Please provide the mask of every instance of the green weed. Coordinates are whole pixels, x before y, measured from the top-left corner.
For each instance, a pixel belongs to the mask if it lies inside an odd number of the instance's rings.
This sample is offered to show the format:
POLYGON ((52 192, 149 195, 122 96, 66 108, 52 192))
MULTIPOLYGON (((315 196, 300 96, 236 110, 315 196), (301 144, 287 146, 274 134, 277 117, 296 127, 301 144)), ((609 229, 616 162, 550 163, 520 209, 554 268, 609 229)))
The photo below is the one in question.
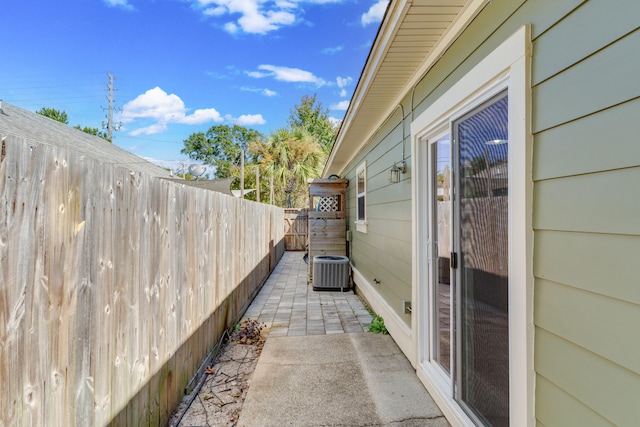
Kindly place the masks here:
POLYGON ((386 335, 388 332, 384 324, 384 320, 383 318, 379 316, 375 316, 369 327, 369 331, 375 333, 380 333, 384 335, 386 335))

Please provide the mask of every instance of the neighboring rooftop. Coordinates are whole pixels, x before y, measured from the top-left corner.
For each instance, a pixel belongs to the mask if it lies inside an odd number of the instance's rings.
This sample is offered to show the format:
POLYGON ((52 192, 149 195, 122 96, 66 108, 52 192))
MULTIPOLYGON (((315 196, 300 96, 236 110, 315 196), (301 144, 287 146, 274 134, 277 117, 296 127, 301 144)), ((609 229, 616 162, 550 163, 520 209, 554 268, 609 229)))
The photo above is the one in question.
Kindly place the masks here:
POLYGON ((0 137, 11 135, 24 138, 28 141, 54 146, 61 147, 100 161, 129 168, 134 171, 157 177, 171 177, 170 172, 103 139, 30 111, 18 107, 0 100, 0 137))

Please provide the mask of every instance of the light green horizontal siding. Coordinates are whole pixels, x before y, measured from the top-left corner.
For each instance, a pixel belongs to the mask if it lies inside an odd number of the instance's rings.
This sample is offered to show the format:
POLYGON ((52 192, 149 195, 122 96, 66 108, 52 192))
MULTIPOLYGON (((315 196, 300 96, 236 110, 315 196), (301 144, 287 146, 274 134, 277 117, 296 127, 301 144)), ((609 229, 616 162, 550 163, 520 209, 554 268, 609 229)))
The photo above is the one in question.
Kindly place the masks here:
MULTIPOLYGON (((552 27, 535 39, 535 49, 536 59, 533 63, 532 72, 532 83, 536 85, 596 53, 603 47, 637 29, 640 15, 640 3, 636 0, 609 0, 605 1, 591 1, 578 8, 572 13, 567 15, 559 24, 552 27)), ((558 5, 568 3, 561 1, 554 1, 558 5)))
POLYGON ((640 164, 640 144, 629 143, 633 135, 640 135, 640 99, 635 99, 564 125, 547 130, 536 135, 533 168, 534 179, 539 180, 632 167, 640 164))
POLYGON ((540 181, 536 183, 534 193, 534 228, 539 229, 640 235, 640 197, 636 197, 640 180, 640 167, 626 169, 540 181))
POLYGON ((640 305, 640 290, 638 269, 640 265, 637 258, 640 253, 640 240, 635 236, 548 231, 537 231, 535 236, 534 259, 534 274, 537 278, 566 284, 608 297, 640 305))
POLYGON ((536 283, 535 302, 535 316, 537 325, 585 349, 609 360, 635 373, 640 375, 640 334, 637 329, 640 324, 640 306, 635 304, 612 298, 606 298, 599 294, 545 280, 539 279, 536 283))
MULTIPOLYGON (((356 253, 363 252, 380 265, 381 268, 389 269, 395 277, 399 278, 402 282, 410 283, 410 272, 399 271, 395 271, 390 267, 394 264, 398 264, 403 267, 410 266, 411 256, 411 246, 404 241, 394 236, 387 236, 387 231, 378 227, 373 227, 369 223, 369 231, 367 234, 354 231, 355 246, 358 246, 356 253)), ((406 229, 406 224, 397 223, 397 228, 406 229)))
MULTIPOLYGON (((640 72, 640 56, 631 52, 637 52, 640 45, 640 31, 636 30, 612 45, 604 46, 597 53, 575 64, 561 73, 535 87, 533 91, 534 112, 532 128, 537 132, 569 122, 640 96, 640 87, 637 83, 640 72)), ((536 56, 536 61, 543 60, 536 56)))
POLYGON ((398 308, 400 299, 410 299, 411 293, 410 287, 406 288, 403 284, 403 279, 395 274, 402 271, 410 268, 410 263, 405 262, 395 257, 387 255, 383 258, 371 258, 368 254, 376 252, 377 248, 369 246, 368 251, 366 249, 367 243, 362 243, 363 249, 353 256, 353 261, 354 265, 371 283, 375 287, 379 287, 384 295, 391 296, 386 300, 391 306, 395 306, 394 302, 398 302, 398 308), (372 283, 374 278, 381 282, 379 284, 372 283))
POLYGON ((410 154, 408 123, 403 135, 401 108, 397 108, 385 124, 366 146, 364 151, 349 165, 346 176, 350 181, 347 191, 347 226, 352 231, 351 258, 355 268, 370 282, 381 296, 409 327, 411 322, 411 317, 402 313, 402 300, 411 300, 411 181, 409 169, 399 184, 388 183, 388 172, 394 163, 402 161, 403 155, 403 136, 405 156, 410 154), (367 184, 366 213, 368 225, 367 233, 357 232, 354 222, 356 217, 356 192, 355 169, 366 159, 367 165, 367 184), (374 278, 381 282, 375 285, 374 278))
POLYGON ((631 53, 638 51, 637 2, 555 1, 500 2, 494 0, 478 17, 454 45, 415 90, 416 116, 520 26, 530 22, 533 39, 532 78, 534 145, 533 149, 535 253, 535 322, 541 332, 536 335, 535 365, 541 384, 536 390, 536 417, 541 425, 591 425, 624 424, 639 417, 613 397, 619 395, 627 405, 631 395, 640 396, 637 372, 640 355, 638 339, 631 337, 638 322, 640 293, 633 257, 640 252, 640 241, 636 236, 640 230, 640 198, 633 197, 640 179, 640 144, 635 144, 640 126, 638 111, 640 57, 631 53), (574 386, 580 379, 592 377, 592 370, 599 370, 592 388, 601 383, 604 394, 582 395, 584 386, 574 386), (617 388, 617 378, 625 373, 630 374, 626 389, 617 388), (571 360, 584 361, 566 369, 571 360), (605 20, 610 28, 599 31, 605 20), (564 345, 546 345, 553 340, 564 345), (609 8, 618 8, 612 15, 609 8))
POLYGON ((585 1, 533 40, 532 80, 534 145, 533 149, 534 207, 534 270, 535 280, 534 319, 536 326, 535 352, 536 386, 536 418, 545 425, 634 425, 640 417, 640 335, 636 332, 640 319, 640 291, 636 266, 640 245, 640 198, 635 197, 640 179, 640 145, 636 143, 640 128, 640 87, 637 83, 640 67, 638 21, 640 3, 633 0, 585 1))
MULTIPOLYGON (((541 328, 536 328, 535 349, 536 371, 540 375, 613 424, 621 426, 635 426, 640 418, 640 406, 638 402, 638 390, 640 390, 640 376, 616 364, 541 328)), ((583 417, 583 414, 566 414, 571 421, 569 425, 578 425, 577 420, 583 417)), ((549 425, 563 425, 555 422, 549 425)), ((541 419, 547 414, 540 414, 541 419)))
POLYGON ((574 426, 578 427, 589 426, 614 426, 614 424, 600 416, 582 403, 577 400, 563 390, 559 388, 542 376, 538 375, 536 379, 537 397, 536 403, 539 423, 540 426, 561 426, 565 427, 574 426))

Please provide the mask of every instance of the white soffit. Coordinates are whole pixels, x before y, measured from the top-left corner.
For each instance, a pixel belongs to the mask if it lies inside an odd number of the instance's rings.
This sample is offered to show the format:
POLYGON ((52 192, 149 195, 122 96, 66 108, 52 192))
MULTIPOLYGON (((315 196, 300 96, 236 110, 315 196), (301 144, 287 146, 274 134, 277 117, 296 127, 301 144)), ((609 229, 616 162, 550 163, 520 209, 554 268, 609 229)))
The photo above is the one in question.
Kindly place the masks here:
POLYGON ((410 91, 417 81, 437 60, 444 51, 450 46, 488 0, 391 0, 390 4, 375 40, 346 114, 324 171, 324 175, 341 174, 352 159, 396 108, 404 95, 410 91))

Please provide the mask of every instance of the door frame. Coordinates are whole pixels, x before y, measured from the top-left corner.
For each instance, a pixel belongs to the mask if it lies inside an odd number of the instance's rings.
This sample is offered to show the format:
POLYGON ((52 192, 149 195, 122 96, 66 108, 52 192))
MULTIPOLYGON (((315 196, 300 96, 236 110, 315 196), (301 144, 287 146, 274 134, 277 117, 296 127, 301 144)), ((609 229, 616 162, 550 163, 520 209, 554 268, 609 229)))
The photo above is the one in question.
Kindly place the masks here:
MULTIPOLYGON (((419 311, 419 316, 428 316, 429 331, 424 330, 426 347, 423 344, 424 357, 420 358, 420 352, 418 352, 418 360, 433 357, 436 347, 435 341, 439 338, 436 335, 437 326, 432 323, 433 315, 431 311, 435 306, 436 299, 438 298, 437 283, 430 282, 436 277, 437 271, 433 261, 437 262, 436 247, 430 236, 427 241, 426 255, 429 260, 425 269, 426 275, 425 281, 421 282, 430 284, 422 295, 422 302, 428 309, 419 311)), ((443 136, 448 135, 450 142, 450 163, 453 168, 453 156, 450 123, 444 123, 435 128, 427 137, 422 139, 425 146, 426 157, 427 191, 437 190, 437 184, 434 180, 433 167, 437 167, 432 158, 433 147, 443 136)), ((454 383, 453 379, 456 355, 455 346, 455 333, 451 330, 450 339, 452 345, 450 349, 450 372, 448 377, 446 371, 436 363, 433 364, 434 372, 438 372, 439 380, 449 384, 449 387, 453 387, 454 383)), ((427 222, 423 224, 427 227, 426 234, 434 233, 434 220, 437 220, 433 202, 433 194, 426 196, 427 222)), ((455 318, 454 314, 456 307, 452 299, 450 307, 450 324, 454 325, 455 318)), ((449 230, 449 247, 453 251, 453 221, 449 230)), ((453 295, 455 287, 455 278, 451 276, 450 289, 453 295)), ((452 208, 449 213, 451 219, 454 219, 452 208)), ((453 209, 453 200, 451 200, 452 205, 453 209)))
POLYGON ((412 180, 413 238, 412 283, 415 314, 411 322, 415 340, 417 374, 452 424, 473 425, 472 421, 454 400, 450 384, 443 380, 429 360, 432 326, 430 322, 428 258, 430 254, 429 242, 428 145, 424 142, 435 135, 454 120, 506 88, 509 96, 509 280, 509 335, 510 421, 512 425, 535 426, 534 408, 535 376, 533 361, 533 248, 532 203, 533 187, 531 176, 532 150, 530 64, 531 47, 529 26, 523 26, 455 83, 411 122, 412 146, 412 157, 415 161, 414 176, 412 180))

